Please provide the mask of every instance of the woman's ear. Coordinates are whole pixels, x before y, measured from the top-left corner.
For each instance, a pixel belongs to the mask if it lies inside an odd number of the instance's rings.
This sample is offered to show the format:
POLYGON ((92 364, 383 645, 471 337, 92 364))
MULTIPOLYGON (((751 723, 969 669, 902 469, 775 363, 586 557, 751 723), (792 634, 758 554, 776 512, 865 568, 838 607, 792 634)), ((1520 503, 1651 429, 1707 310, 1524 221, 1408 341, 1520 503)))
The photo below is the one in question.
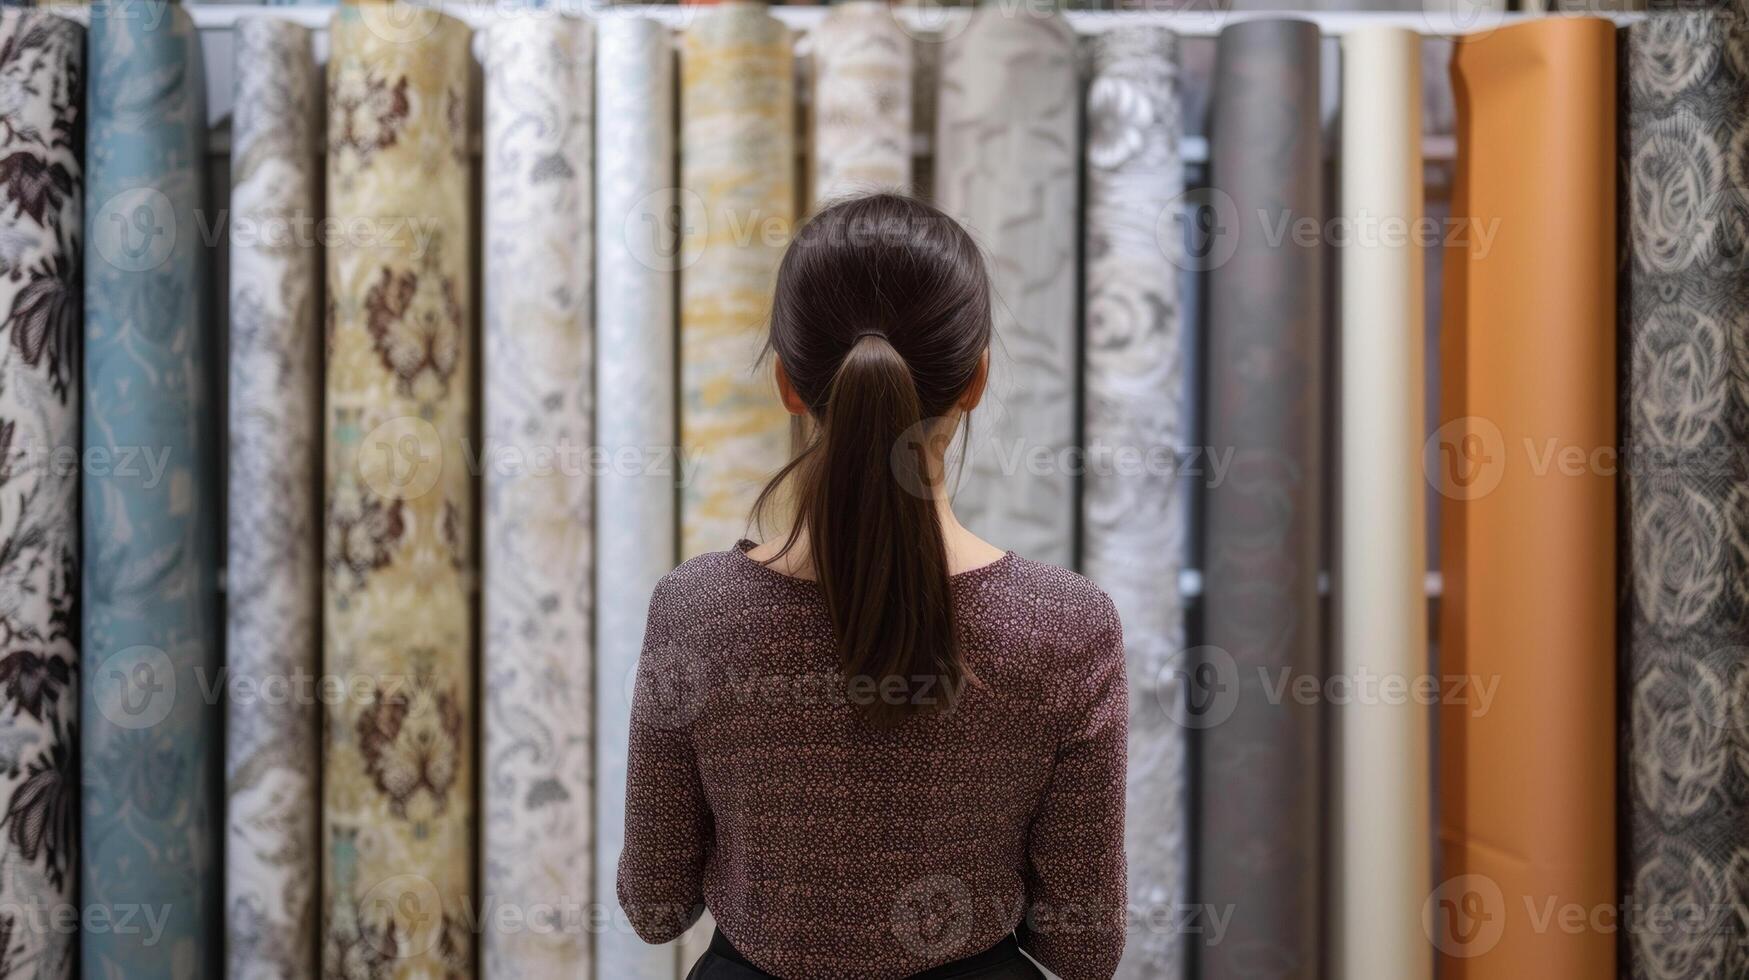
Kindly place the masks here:
POLYGON ((782 403, 787 411, 792 415, 801 416, 806 416, 806 406, 794 389, 789 379, 780 359, 773 355, 775 377, 782 403))
POLYGON ((957 401, 957 405, 962 412, 969 413, 980 403, 988 381, 989 359, 989 351, 987 347, 979 361, 972 378, 966 389, 957 401))

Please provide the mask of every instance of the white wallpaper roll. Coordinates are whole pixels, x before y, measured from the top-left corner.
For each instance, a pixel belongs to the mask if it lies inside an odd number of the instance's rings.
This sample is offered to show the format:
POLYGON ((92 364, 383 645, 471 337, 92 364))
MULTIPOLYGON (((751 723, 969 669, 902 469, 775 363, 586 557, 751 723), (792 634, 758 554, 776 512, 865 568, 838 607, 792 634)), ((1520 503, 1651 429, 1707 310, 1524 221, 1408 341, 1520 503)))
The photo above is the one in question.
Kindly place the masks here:
POLYGON ((955 502, 958 515, 976 534, 1034 559, 1067 566, 1074 560, 1074 481, 1062 455, 1075 443, 1076 366, 1076 246, 1080 88, 1076 72, 1076 38, 1062 17, 985 6, 944 47, 939 100, 935 196, 940 207, 965 223, 989 254, 995 297, 995 340, 985 407, 973 414, 971 456, 955 502))
MULTIPOLYGON (((1422 212, 1420 37, 1410 30, 1375 26, 1343 37, 1341 214, 1353 232, 1341 252, 1339 529, 1336 598, 1336 673, 1361 685, 1367 677, 1408 685, 1428 670, 1424 480, 1420 463, 1424 431, 1424 255, 1415 238, 1422 212)), ((1333 796, 1337 860, 1333 917, 1335 974, 1350 980, 1428 980, 1432 974, 1432 951, 1420 917, 1431 886, 1429 712, 1412 700, 1393 704, 1383 696, 1336 704, 1338 790, 1333 796)))
POLYGON ((615 872, 622 847, 630 698, 650 594, 657 580, 674 566, 677 555, 675 490, 675 229, 674 54, 666 27, 648 18, 617 16, 600 19, 597 27, 596 146, 596 379, 596 439, 607 462, 596 479, 596 552, 599 568, 610 572, 596 577, 597 786, 596 805, 596 907, 612 920, 596 938, 597 977, 619 980, 671 980, 675 975, 675 949, 645 945, 630 929, 615 895, 615 872))
POLYGON ((520 18, 495 23, 485 37, 484 247, 483 692, 483 893, 486 900, 521 910, 526 927, 482 932, 484 977, 586 976, 590 968, 590 921, 583 911, 592 898, 592 479, 588 464, 593 421, 592 29, 577 18, 520 18))
MULTIPOLYGON (((1187 439, 1183 322, 1178 286, 1183 260, 1172 261, 1182 243, 1181 200, 1183 173, 1176 38, 1165 28, 1135 27, 1106 32, 1092 39, 1087 136, 1085 426, 1090 458, 1083 499, 1084 572, 1111 595, 1122 617, 1131 696, 1126 840, 1131 907, 1150 916, 1165 916, 1188 899, 1187 730, 1169 705, 1182 696, 1183 612, 1177 585, 1187 546, 1186 503, 1172 455, 1187 439)), ((1179 980, 1184 966, 1183 937, 1175 930, 1137 929, 1129 935, 1118 975, 1129 980, 1179 980)))
POLYGON ((913 70, 912 37, 900 28, 885 0, 854 0, 836 5, 812 34, 814 79, 811 199, 817 204, 839 197, 879 190, 909 191, 911 184, 913 70))
MULTIPOLYGON (((319 298, 321 251, 297 234, 321 213, 321 83, 309 30, 279 17, 240 18, 235 27, 237 95, 233 117, 229 306, 229 419, 226 656, 230 677, 265 693, 295 678, 318 676, 321 670, 319 513, 322 309, 319 298)), ((317 704, 305 698, 262 697, 227 701, 225 900, 227 964, 231 977, 314 976, 319 847, 320 733, 317 704)))

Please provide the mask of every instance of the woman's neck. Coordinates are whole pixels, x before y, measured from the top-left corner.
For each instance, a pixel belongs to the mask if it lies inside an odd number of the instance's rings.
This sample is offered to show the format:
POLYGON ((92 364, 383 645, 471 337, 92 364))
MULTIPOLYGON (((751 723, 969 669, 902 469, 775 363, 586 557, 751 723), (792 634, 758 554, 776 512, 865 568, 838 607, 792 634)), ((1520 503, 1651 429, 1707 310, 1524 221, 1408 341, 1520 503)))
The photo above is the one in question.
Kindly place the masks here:
MULTIPOLYGON (((1005 553, 1002 549, 983 540, 964 527, 953 512, 950 501, 944 496, 938 496, 936 502, 946 550, 949 574, 957 574, 984 566, 1001 558, 1005 553)), ((749 557, 769 565, 775 571, 794 577, 808 579, 813 578, 811 554, 805 529, 798 532, 793 545, 783 552, 787 535, 780 535, 756 545, 749 553, 749 557)))

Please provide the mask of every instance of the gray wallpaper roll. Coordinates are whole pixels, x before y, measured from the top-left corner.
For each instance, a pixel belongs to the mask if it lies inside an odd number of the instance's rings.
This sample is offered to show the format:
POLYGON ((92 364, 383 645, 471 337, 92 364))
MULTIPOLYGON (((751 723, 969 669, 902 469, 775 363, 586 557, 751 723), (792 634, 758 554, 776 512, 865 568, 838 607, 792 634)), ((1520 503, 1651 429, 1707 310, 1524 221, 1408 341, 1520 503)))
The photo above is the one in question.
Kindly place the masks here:
POLYGON ((1289 20, 1256 20, 1228 27, 1219 35, 1211 126, 1212 239, 1209 253, 1208 439, 1215 452, 1233 452, 1230 470, 1207 493, 1205 634, 1210 650, 1191 701, 1204 706, 1200 774, 1200 901, 1233 911, 1226 936, 1200 952, 1206 979, 1315 977, 1318 969, 1320 722, 1316 707, 1271 694, 1281 676, 1321 675, 1317 593, 1322 455, 1320 432, 1324 259, 1319 245, 1279 235, 1284 222, 1323 218, 1319 120, 1319 31, 1313 24, 1289 20))
POLYGON ((233 114, 229 295, 229 414, 226 663, 240 693, 227 702, 225 896, 227 964, 231 976, 307 976, 314 973, 319 850, 319 716, 312 698, 283 695, 280 684, 321 673, 319 504, 322 307, 319 300, 320 250, 298 236, 320 213, 320 80, 309 28, 272 16, 249 16, 235 24, 237 98, 233 114))
POLYGON ((1701 910, 1701 928, 1671 928, 1645 915, 1630 922, 1627 973, 1637 980, 1717 980, 1749 974, 1749 951, 1738 932, 1749 919, 1749 719, 1742 715, 1749 663, 1749 477, 1743 450, 1749 438, 1749 283, 1745 276, 1740 211, 1749 187, 1749 35, 1729 11, 1657 15, 1628 29, 1624 65, 1622 231, 1626 255, 1620 282, 1623 340, 1620 420, 1625 446, 1623 601, 1624 698, 1621 791, 1626 795, 1622 875, 1631 906, 1701 910))
MULTIPOLYGON (((1130 902, 1136 911, 1163 914, 1185 901, 1189 817, 1186 790, 1187 730, 1167 707, 1182 697, 1183 611, 1177 586, 1186 546, 1186 507, 1172 454, 1186 441, 1183 317, 1178 294, 1183 176, 1176 37, 1163 27, 1132 27, 1099 34, 1089 42, 1092 75, 1087 94, 1084 418, 1090 459, 1083 497, 1083 571, 1112 596, 1123 619, 1131 696, 1127 836, 1130 902)), ((1182 976, 1183 936, 1173 929, 1132 929, 1118 975, 1133 980, 1182 976)))
POLYGON ((972 531, 1034 559, 1067 566, 1074 560, 1074 478, 1062 458, 1075 439, 1076 292, 1077 156, 1080 98, 1074 32, 1060 16, 991 6, 977 10, 966 29, 946 42, 942 55, 935 185, 938 205, 966 224, 989 255, 995 298, 995 343, 985 404, 973 415, 970 457, 956 500, 958 513, 972 531))

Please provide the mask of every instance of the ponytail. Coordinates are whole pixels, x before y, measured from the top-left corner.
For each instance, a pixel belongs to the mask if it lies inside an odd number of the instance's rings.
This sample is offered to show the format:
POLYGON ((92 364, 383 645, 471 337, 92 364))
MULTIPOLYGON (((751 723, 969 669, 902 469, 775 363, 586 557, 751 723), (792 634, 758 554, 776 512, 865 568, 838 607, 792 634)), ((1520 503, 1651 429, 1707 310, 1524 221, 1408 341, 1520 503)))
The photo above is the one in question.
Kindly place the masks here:
POLYGON ((928 466, 919 447, 904 443, 918 440, 925 419, 908 366, 888 340, 871 332, 857 340, 833 379, 820 434, 821 450, 797 498, 815 569, 840 648, 840 664, 853 700, 872 724, 889 725, 905 720, 913 708, 945 708, 944 693, 957 691, 960 670, 943 528, 929 484, 928 466))
POLYGON ((773 308, 771 347, 808 412, 807 445, 763 490, 754 509, 759 515, 786 485, 795 516, 780 557, 805 534, 809 560, 825 601, 848 696, 862 718, 873 727, 895 727, 915 715, 948 711, 969 673, 961 657, 944 534, 927 442, 934 419, 955 411, 955 401, 975 379, 990 333, 988 286, 981 257, 965 230, 928 205, 893 195, 876 195, 835 204, 816 216, 793 242, 781 265, 773 308))

